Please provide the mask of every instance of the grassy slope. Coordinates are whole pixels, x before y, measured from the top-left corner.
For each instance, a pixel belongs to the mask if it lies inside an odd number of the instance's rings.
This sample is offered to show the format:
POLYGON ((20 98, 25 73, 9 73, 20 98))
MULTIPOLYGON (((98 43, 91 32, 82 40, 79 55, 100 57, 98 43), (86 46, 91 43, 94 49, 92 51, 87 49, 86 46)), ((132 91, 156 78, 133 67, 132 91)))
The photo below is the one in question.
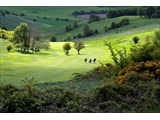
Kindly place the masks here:
POLYGON ((141 38, 141 42, 143 42, 144 35, 145 36, 149 34, 153 34, 153 30, 148 32, 141 32, 137 34, 123 35, 119 34, 119 35, 103 37, 99 37, 90 39, 84 41, 87 46, 88 44, 88 47, 87 47, 81 51, 81 55, 77 55, 77 53, 73 48, 70 52, 70 56, 68 56, 64 55, 64 53, 62 49, 63 42, 51 43, 52 49, 49 51, 44 51, 41 53, 35 54, 33 55, 29 54, 24 54, 13 52, 15 53, 7 53, 5 50, 6 41, 1 42, 1 65, 0 69, 1 73, 1 82, 6 83, 12 83, 18 86, 22 84, 21 79, 22 81, 25 77, 32 78, 30 77, 35 77, 38 83, 54 82, 70 80, 72 77, 72 73, 77 72, 83 73, 86 72, 99 65, 98 60, 96 64, 84 63, 84 58, 94 58, 94 57, 103 62, 112 62, 109 51, 108 50, 104 45, 104 40, 107 40, 108 42, 112 42, 113 46, 118 49, 122 49, 124 45, 128 51, 132 44, 133 46, 132 37, 134 36, 138 36, 141 38))
MULTIPOLYGON (((159 29, 160 27, 160 23, 159 19, 151 19, 141 18, 137 16, 121 16, 123 17, 119 17, 110 19, 106 19, 104 20, 91 23, 89 25, 91 29, 96 29, 96 27, 99 31, 99 32, 104 33, 99 35, 97 36, 103 36, 103 34, 104 34, 105 37, 104 30, 104 26, 110 26, 112 22, 118 22, 122 20, 124 18, 129 18, 130 20, 130 25, 125 26, 117 29, 113 30, 107 32, 107 36, 111 36, 117 34, 117 33, 121 33, 122 35, 127 34, 137 33, 142 32, 151 31, 157 29, 159 29)), ((78 28, 68 32, 69 33, 73 36, 74 36, 80 33, 80 34, 84 34, 82 32, 82 26, 78 28)), ((63 37, 64 39, 66 33, 59 35, 58 38, 59 40, 63 40, 63 37)), ((94 35, 93 37, 95 37, 94 35)))
MULTIPOLYGON (((68 80, 72 78, 72 73, 79 72, 83 73, 99 65, 99 63, 94 64, 84 63, 84 58, 92 58, 96 57, 99 60, 103 62, 112 62, 109 51, 104 45, 104 40, 107 40, 108 42, 112 42, 113 46, 118 49, 122 49, 123 46, 125 46, 129 53, 129 49, 133 44, 132 37, 136 36, 140 37, 140 42, 142 43, 145 36, 151 34, 156 30, 160 28, 160 21, 157 19, 144 19, 146 18, 140 19, 139 17, 129 16, 125 16, 130 18, 131 24, 127 26, 113 30, 112 31, 95 36, 87 38, 82 39, 88 47, 87 47, 81 51, 82 55, 77 55, 77 53, 73 48, 70 52, 70 56, 65 56, 62 47, 63 43, 59 42, 59 43, 51 43, 52 49, 49 51, 44 51, 41 53, 30 55, 22 54, 14 52, 15 53, 7 53, 5 49, 6 44, 8 44, 7 41, 0 42, 1 52, 0 50, 1 58, 0 65, 1 77, 0 81, 4 83, 12 83, 18 86, 22 85, 21 80, 26 77, 30 78, 34 76, 39 83, 51 82, 64 81, 68 80)), ((89 24, 91 28, 97 28, 102 32, 105 25, 110 25, 111 21, 118 22, 123 18, 122 17, 110 19, 89 24)), ((52 22, 45 24, 46 21, 39 21, 44 24, 35 23, 45 29, 47 30, 43 30, 46 34, 49 29, 46 27, 49 26, 52 28, 52 22)), ((70 32, 71 34, 73 33, 78 34, 81 29, 81 27, 70 32)), ((60 26, 56 27, 60 29, 60 26)))
MULTIPOLYGON (((66 6, 42 7, 34 7, 36 6, 30 7, 16 7, 18 6, 2 7, 1 5, 0 9, 4 11, 6 10, 12 13, 16 13, 20 15, 22 13, 26 14, 24 15, 26 16, 19 16, 7 15, 4 17, 3 18, 0 14, 0 26, 5 26, 9 29, 13 29, 22 22, 27 22, 39 28, 40 32, 48 38, 51 34, 56 33, 61 33, 65 32, 65 26, 69 24, 73 23, 73 21, 77 20, 81 22, 85 22, 83 21, 85 20, 77 18, 72 15, 73 12, 79 10, 83 10, 88 11, 93 10, 97 10, 116 9, 120 9, 125 7, 99 7, 91 6, 87 7, 81 6, 66 6), (70 20, 68 21, 62 21, 52 20, 53 19, 55 19, 56 18, 66 18, 70 20), (50 21, 49 19, 43 19, 43 17, 51 18, 51 19, 50 21), (35 19, 38 21, 34 22, 33 23, 33 19, 35 19), (37 17, 38 15, 38 19, 37 17)), ((60 39, 61 41, 63 40, 61 39, 60 39)))
POLYGON ((87 11, 96 10, 94 11, 99 10, 118 9, 125 8, 123 7, 103 7, 89 6, 85 7, 87 6, 47 6, 49 7, 42 6, 40 7, 36 6, 38 7, 32 6, 28 6, 24 7, 26 6, 16 7, 18 6, 2 7, 1 5, 1 10, 7 10, 11 12, 14 12, 19 14, 24 13, 25 15, 34 17, 37 16, 41 17, 58 18, 66 18, 75 20, 79 20, 79 18, 75 18, 72 14, 74 11, 78 11, 82 10, 87 11))

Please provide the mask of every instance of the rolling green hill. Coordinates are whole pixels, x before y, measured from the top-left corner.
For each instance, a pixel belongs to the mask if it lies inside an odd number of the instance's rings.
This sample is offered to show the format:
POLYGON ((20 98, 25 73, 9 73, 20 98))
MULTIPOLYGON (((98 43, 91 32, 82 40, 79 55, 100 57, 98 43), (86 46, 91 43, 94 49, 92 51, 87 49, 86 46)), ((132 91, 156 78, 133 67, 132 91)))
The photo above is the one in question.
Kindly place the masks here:
POLYGON ((81 55, 77 55, 77 51, 72 48, 70 52, 69 56, 66 56, 63 51, 62 46, 65 43, 61 42, 51 43, 51 49, 48 51, 42 51, 41 53, 33 54, 23 54, 15 52, 11 53, 8 53, 5 48, 6 44, 8 44, 8 42, 3 40, 1 40, 1 60, 0 65, 1 65, 0 69, 1 73, 1 82, 6 83, 11 83, 15 85, 20 86, 22 85, 22 80, 27 77, 28 78, 36 77, 35 78, 36 81, 37 79, 37 83, 42 84, 49 82, 51 83, 61 81, 65 81, 69 80, 73 77, 72 74, 76 72, 83 73, 84 73, 100 65, 99 61, 102 62, 113 63, 112 59, 111 58, 109 50, 104 45, 104 40, 109 41, 107 42, 112 42, 114 48, 121 49, 125 46, 128 52, 129 52, 129 48, 134 44, 132 40, 133 36, 138 36, 140 39, 140 44, 144 43, 143 42, 144 37, 148 35, 153 34, 154 30, 151 31, 135 33, 126 35, 127 34, 117 34, 110 36, 101 36, 93 38, 83 39, 84 43, 88 46, 87 47, 81 51, 81 55), (88 58, 88 59, 92 58, 97 58, 97 62, 95 64, 93 63, 84 63, 84 58, 88 58))
MULTIPOLYGON (((5 14, 5 16, 2 16, 0 13, 0 26, 5 26, 9 29, 12 30, 18 25, 22 22, 26 22, 31 24, 37 27, 44 37, 49 38, 51 34, 56 33, 58 34, 66 32, 65 31, 65 26, 69 24, 71 24, 75 21, 77 21, 80 23, 86 22, 86 20, 78 18, 72 15, 73 12, 76 11, 85 10, 83 11, 99 10, 103 10, 120 9, 125 7, 101 7, 91 6, 87 7, 83 6, 66 6, 40 7, 31 6, 29 7, 26 6, 22 7, 13 6, 7 7, 2 7, 1 5, 0 10, 4 12, 7 11, 11 14, 5 14), (56 20, 56 18, 60 19, 61 20, 56 20), (36 19, 36 21, 35 22, 32 20, 36 19), (68 19, 67 21, 63 19, 68 19)), ((58 40, 61 41, 62 39, 58 40)))
MULTIPOLYGON (((0 82, 7 83, 11 83, 18 86, 22 86, 22 80, 26 78, 36 77, 35 78, 39 84, 43 84, 47 82, 51 82, 52 83, 60 81, 65 81, 69 80, 73 77, 72 74, 76 72, 84 73, 100 65, 99 61, 102 62, 113 63, 110 54, 109 50, 104 45, 104 40, 112 43, 114 48, 121 49, 125 46, 128 53, 131 46, 134 45, 132 38, 137 35, 140 39, 140 44, 143 44, 144 37, 153 33, 160 28, 160 23, 159 19, 152 19, 142 18, 135 16, 123 16, 118 18, 107 19, 95 22, 89 24, 92 30, 96 28, 102 33, 95 36, 79 39, 85 42, 86 48, 81 51, 81 55, 77 55, 77 51, 72 48, 68 56, 65 55, 62 48, 64 42, 50 43, 51 47, 49 51, 43 51, 39 53, 35 54, 22 54, 17 52, 9 53, 6 50, 6 45, 9 44, 7 40, 0 40, 0 53, 1 57, 0 66, 1 77, 0 82), (113 22, 119 22, 123 18, 130 18, 130 24, 117 29, 111 30, 104 34, 104 26, 109 26, 113 22), (97 63, 84 63, 84 58, 97 58, 97 63)), ((114 9, 118 9, 113 7, 66 7, 49 7, 1 7, 2 10, 6 10, 20 14, 24 12, 25 16, 17 16, 9 14, 10 15, 0 16, 1 20, 0 24, 6 26, 11 29, 14 29, 19 23, 23 22, 27 22, 39 28, 44 36, 50 36, 53 32, 58 33, 58 41, 62 41, 66 33, 64 31, 65 25, 72 23, 76 20, 80 20, 82 22, 86 22, 71 15, 72 12, 76 10, 91 10, 114 9), (69 19, 69 21, 54 20, 56 17, 69 19), (35 23, 32 18, 36 18, 37 20, 35 23), (50 19, 45 19, 42 17, 47 17, 50 19)), ((72 36, 82 33, 82 26, 69 32, 72 36)))

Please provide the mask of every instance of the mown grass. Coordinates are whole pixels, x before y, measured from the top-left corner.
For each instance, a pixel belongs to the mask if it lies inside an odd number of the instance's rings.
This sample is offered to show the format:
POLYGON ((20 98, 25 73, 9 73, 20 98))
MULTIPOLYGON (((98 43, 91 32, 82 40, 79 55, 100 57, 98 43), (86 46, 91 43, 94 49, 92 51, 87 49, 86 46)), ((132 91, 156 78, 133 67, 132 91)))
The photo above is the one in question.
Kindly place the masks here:
POLYGON ((138 44, 142 44, 145 36, 151 34, 155 31, 150 31, 146 32, 140 32, 136 34, 130 34, 126 35, 124 32, 124 35, 120 33, 118 35, 112 36, 103 36, 93 38, 83 39, 83 40, 86 46, 87 45, 85 49, 80 50, 81 55, 77 55, 77 51, 76 50, 72 48, 70 51, 69 56, 66 56, 63 51, 62 47, 64 43, 65 42, 61 42, 51 43, 51 49, 48 51, 43 51, 39 53, 35 54, 22 54, 17 52, 13 52, 9 53, 6 51, 5 47, 8 43, 7 40, 1 40, 0 47, 1 45, 1 62, 0 66, 1 75, 1 79, 0 81, 4 83, 11 83, 17 86, 21 86, 23 81, 26 77, 30 79, 30 78, 34 77, 37 82, 37 84, 52 83, 62 81, 67 81, 73 78, 72 74, 76 72, 83 73, 84 73, 100 65, 99 61, 105 63, 113 63, 110 53, 107 47, 103 45, 105 40, 112 43, 114 48, 121 49, 124 47, 126 47, 128 53, 131 46, 134 45, 132 38, 137 35, 140 39, 140 43, 138 44), (84 63, 84 58, 92 59, 94 58, 98 59, 96 63, 84 63))

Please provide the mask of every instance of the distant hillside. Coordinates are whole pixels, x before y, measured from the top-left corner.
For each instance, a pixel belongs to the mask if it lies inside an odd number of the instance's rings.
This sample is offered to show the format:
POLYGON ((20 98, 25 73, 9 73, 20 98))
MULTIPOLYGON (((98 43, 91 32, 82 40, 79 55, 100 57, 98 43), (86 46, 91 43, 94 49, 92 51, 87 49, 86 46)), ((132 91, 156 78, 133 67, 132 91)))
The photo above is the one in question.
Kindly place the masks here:
POLYGON ((48 38, 51 34, 55 33, 59 34, 60 33, 64 33, 65 31, 65 26, 69 24, 71 24, 75 21, 81 22, 85 22, 86 20, 76 17, 73 15, 72 14, 73 12, 78 10, 78 11, 82 10, 86 11, 90 11, 95 10, 93 11, 106 10, 116 9, 120 9, 123 7, 103 7, 87 6, 89 7, 81 6, 57 6, 43 7, 27 6, 23 7, 17 6, 2 7, 1 5, 0 10, 0 11, 5 13, 4 17, 0 12, 0 23, 0 27, 4 26, 8 28, 10 30, 12 30, 18 25, 22 22, 26 22, 33 25, 37 27, 43 35, 44 36, 48 38))

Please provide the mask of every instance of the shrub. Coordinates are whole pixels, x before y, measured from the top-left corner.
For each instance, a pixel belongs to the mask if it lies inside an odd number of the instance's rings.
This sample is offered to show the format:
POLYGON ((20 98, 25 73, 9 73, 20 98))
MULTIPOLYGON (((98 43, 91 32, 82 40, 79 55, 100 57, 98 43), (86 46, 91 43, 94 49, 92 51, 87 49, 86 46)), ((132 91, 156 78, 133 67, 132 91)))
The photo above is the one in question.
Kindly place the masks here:
POLYGON ((13 48, 13 45, 7 45, 6 50, 7 48, 7 50, 9 53, 12 49, 13 51, 14 46, 13 48))
POLYGON ((133 41, 136 45, 138 43, 139 39, 138 37, 133 37, 133 41))
POLYGON ((51 42, 57 42, 57 37, 54 35, 52 35, 50 39, 51 42))
POLYGON ((82 36, 83 35, 79 34, 78 33, 77 38, 82 38, 82 36))
POLYGON ((159 35, 160 33, 157 31, 154 36, 146 36, 145 41, 146 42, 142 45, 137 46, 133 46, 130 50, 131 50, 131 53, 129 55, 129 59, 134 62, 149 61, 153 60, 157 60, 160 59, 160 55, 158 53, 160 49, 160 40, 157 39, 159 39, 159 35))
POLYGON ((126 81, 128 82, 135 83, 133 82, 144 81, 149 81, 153 79, 158 80, 160 79, 159 74, 160 76, 160 61, 149 61, 145 62, 139 62, 131 64, 127 67, 121 70, 118 75, 117 79, 118 83, 122 84, 126 82, 126 81))
POLYGON ((114 62, 117 68, 117 72, 119 69, 122 69, 128 65, 128 61, 127 57, 126 50, 124 47, 123 50, 119 50, 112 48, 112 47, 111 43, 107 43, 105 40, 105 46, 107 46, 110 51, 112 58, 112 59, 114 62))

